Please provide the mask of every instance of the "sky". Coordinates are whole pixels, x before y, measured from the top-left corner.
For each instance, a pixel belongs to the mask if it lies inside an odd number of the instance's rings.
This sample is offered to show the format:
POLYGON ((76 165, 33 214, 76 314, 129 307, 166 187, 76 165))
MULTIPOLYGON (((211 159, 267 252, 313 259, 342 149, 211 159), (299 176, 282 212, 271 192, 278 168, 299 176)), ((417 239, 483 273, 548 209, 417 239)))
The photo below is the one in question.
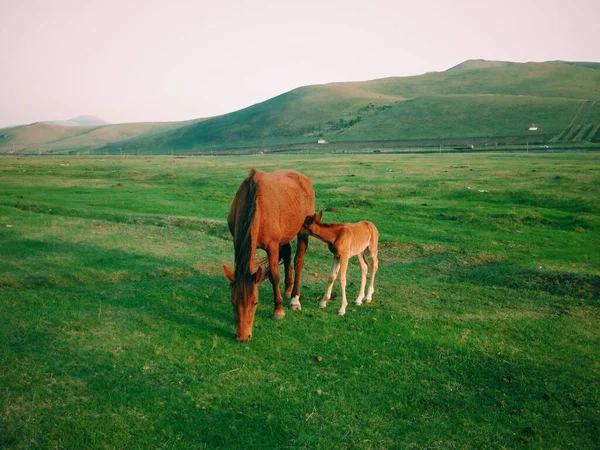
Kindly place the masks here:
POLYGON ((67 119, 81 115, 95 115, 111 123, 178 121, 218 115, 241 109, 301 86, 333 82, 366 80, 395 76, 409 76, 447 69, 470 58, 519 62, 559 60, 600 62, 600 0, 513 0, 493 1, 479 0, 420 1, 386 0, 251 1, 231 0, 105 0, 101 1, 63 0, 0 0, 0 127, 43 121, 67 119))

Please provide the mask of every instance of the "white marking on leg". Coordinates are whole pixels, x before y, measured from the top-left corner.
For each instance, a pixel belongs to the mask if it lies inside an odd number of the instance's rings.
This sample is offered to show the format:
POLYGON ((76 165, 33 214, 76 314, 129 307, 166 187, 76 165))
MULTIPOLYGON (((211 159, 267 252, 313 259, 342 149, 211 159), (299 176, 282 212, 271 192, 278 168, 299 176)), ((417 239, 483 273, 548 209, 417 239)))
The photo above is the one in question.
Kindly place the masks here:
POLYGON ((291 300, 290 304, 290 308, 293 310, 301 311, 301 304, 299 300, 299 296, 294 296, 291 300))

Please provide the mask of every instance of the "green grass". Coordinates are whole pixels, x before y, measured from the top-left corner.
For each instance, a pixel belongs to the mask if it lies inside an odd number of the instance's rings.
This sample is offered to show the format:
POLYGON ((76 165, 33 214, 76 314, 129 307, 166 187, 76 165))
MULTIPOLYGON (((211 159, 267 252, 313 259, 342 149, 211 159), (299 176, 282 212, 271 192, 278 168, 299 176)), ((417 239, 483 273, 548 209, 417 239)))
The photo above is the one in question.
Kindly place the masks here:
MULTIPOLYGON (((242 158, 6 158, 0 158, 0 448, 48 448, 599 448, 600 431, 600 273, 600 154, 571 152, 546 154, 291 156, 261 156, 242 158), (283 321, 272 321, 272 292, 267 282, 262 286, 253 339, 244 345, 234 341, 228 286, 220 265, 233 263, 233 249, 225 220, 231 199, 250 166, 269 171, 281 168, 298 169, 313 179, 318 209, 335 208, 340 212, 325 212, 324 221, 372 220, 380 230, 380 264, 373 304, 357 307, 350 303, 346 316, 338 317, 339 284, 328 309, 318 309, 332 259, 324 244, 310 240, 302 289, 303 312, 288 311, 283 321)), ((351 301, 358 288, 359 267, 355 260, 349 270, 348 294, 351 301)))

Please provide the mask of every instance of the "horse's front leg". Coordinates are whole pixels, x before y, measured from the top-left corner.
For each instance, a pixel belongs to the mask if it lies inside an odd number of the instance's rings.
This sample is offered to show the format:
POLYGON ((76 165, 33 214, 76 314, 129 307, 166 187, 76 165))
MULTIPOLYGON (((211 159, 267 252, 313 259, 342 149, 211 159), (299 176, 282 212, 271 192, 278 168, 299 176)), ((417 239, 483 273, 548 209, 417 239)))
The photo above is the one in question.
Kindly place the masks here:
POLYGON ((304 257, 308 244, 309 235, 304 234, 298 234, 297 239, 297 247, 294 262, 294 272, 295 270, 294 284, 292 292, 292 299, 290 303, 291 310, 301 310, 300 297, 300 289, 301 275, 304 265, 304 257))
POLYGON ((331 297, 333 285, 338 275, 340 268, 340 259, 334 256, 332 268, 328 281, 328 285, 325 293, 319 305, 322 308, 326 308, 327 304, 331 297))
POLYGON ((275 309, 274 310, 274 319, 282 319, 285 315, 283 308, 283 301, 279 286, 280 278, 278 267, 279 257, 279 246, 278 245, 271 247, 267 250, 269 267, 269 278, 273 288, 275 309))

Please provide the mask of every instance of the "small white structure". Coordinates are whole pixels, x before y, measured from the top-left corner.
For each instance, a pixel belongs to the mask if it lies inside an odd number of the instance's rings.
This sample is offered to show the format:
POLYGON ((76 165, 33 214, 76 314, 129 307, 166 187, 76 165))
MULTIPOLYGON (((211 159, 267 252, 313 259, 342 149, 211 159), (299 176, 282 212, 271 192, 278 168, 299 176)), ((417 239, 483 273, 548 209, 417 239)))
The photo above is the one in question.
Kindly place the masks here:
POLYGON ((321 139, 318 139, 317 143, 320 144, 325 144, 328 142, 324 139, 320 138, 321 139))
POLYGON ((534 123, 532 123, 529 128, 529 131, 537 131, 538 129, 537 125, 534 123))

